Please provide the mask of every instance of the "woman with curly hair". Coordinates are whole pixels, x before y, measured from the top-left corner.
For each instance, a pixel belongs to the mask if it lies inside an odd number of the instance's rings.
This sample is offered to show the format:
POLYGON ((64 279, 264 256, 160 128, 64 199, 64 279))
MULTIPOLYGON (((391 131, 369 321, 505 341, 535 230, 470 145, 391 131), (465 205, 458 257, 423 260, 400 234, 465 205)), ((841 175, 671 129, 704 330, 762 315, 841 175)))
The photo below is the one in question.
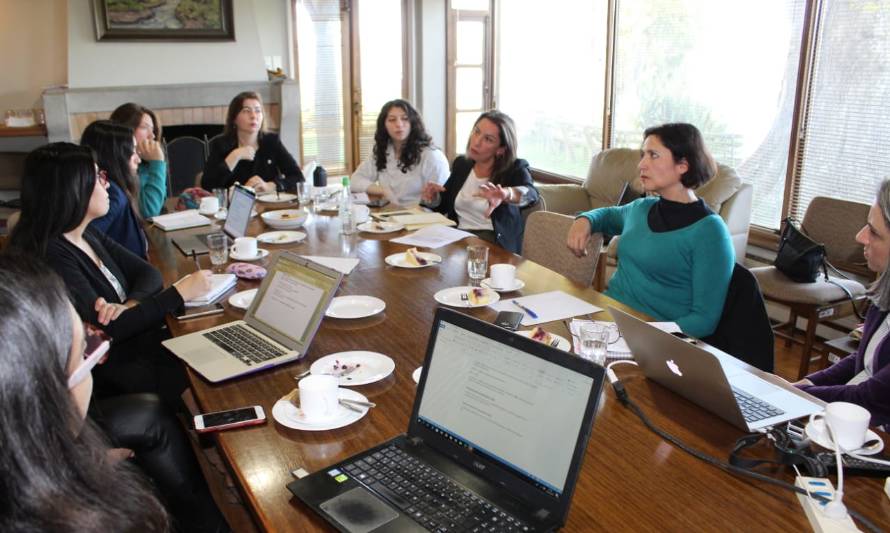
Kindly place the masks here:
POLYGON ((419 203, 423 187, 430 182, 443 184, 449 175, 448 161, 442 152, 433 146, 431 137, 427 134, 420 114, 405 100, 397 99, 385 103, 378 116, 373 153, 355 170, 351 180, 351 191, 356 192, 366 192, 370 195, 381 196, 393 204, 406 205, 419 203))

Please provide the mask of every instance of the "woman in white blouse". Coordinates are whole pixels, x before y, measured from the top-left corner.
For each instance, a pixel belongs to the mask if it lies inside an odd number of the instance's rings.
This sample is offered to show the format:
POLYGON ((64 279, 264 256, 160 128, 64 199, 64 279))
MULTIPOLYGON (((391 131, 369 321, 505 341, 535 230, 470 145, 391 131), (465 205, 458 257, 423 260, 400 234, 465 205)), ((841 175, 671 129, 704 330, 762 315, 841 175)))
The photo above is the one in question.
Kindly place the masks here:
POLYGON ((428 183, 444 183, 449 174, 448 162, 443 153, 432 145, 432 139, 426 132, 421 116, 406 100, 396 99, 386 103, 378 114, 374 147, 371 155, 356 169, 351 179, 351 191, 356 192, 365 192, 373 196, 380 196, 396 205, 411 205, 419 203, 423 187, 428 183))

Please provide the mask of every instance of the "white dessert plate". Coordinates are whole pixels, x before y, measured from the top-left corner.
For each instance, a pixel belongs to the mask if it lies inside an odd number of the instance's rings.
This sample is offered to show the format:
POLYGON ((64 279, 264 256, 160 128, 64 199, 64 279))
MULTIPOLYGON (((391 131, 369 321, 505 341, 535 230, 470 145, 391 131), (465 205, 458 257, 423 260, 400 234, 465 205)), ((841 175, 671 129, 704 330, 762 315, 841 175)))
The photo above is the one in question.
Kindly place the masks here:
POLYGON ((395 232, 404 229, 404 224, 396 222, 372 221, 368 221, 357 226, 358 229, 363 232, 381 234, 395 232))
MULTIPOLYGON (((366 414, 370 408, 356 405, 355 410, 342 406, 335 416, 321 421, 307 421, 301 410, 290 402, 285 400, 279 400, 273 406, 272 413, 275 420, 286 427, 299 430, 314 431, 320 431, 340 428, 356 422, 366 414)), ((352 389, 343 388, 339 390, 339 398, 367 402, 367 398, 362 394, 352 389)))
POLYGON ((275 229, 295 229, 300 227, 304 224, 308 217, 308 213, 304 210, 298 209, 284 209, 282 210, 266 211, 260 215, 262 219, 266 224, 275 229))
POLYGON ((372 296, 356 295, 347 295, 333 298, 325 314, 328 317, 342 319, 357 319, 372 316, 383 311, 386 306, 385 302, 378 298, 372 296))
POLYGON ((237 308, 246 310, 250 305, 255 297, 258 289, 250 289, 235 293, 228 299, 228 303, 232 306, 237 308))
POLYGON ((518 278, 514 278, 514 283, 512 287, 502 288, 493 286, 490 278, 486 278, 481 281, 481 285, 484 287, 489 288, 498 292, 510 292, 517 291, 521 289, 525 286, 525 282, 518 278))
MULTIPOLYGON (((553 346, 564 351, 571 352, 572 347, 571 342, 564 337, 553 333, 548 331, 552 338, 558 342, 553 346)), ((531 338, 532 332, 534 330, 523 330, 519 331, 515 331, 516 334, 521 335, 525 337, 531 338)))
POLYGON ((397 253, 386 257, 385 262, 390 265, 395 267, 416 269, 417 268, 423 268, 435 265, 441 263, 442 259, 439 255, 427 252, 417 252, 416 256, 427 261, 427 265, 413 265, 406 260, 406 253, 397 253))
POLYGON ((254 261, 262 259, 268 256, 270 252, 266 249, 258 248, 256 256, 243 256, 235 252, 234 245, 230 250, 230 257, 238 261, 254 261))
POLYGON ((256 237, 258 241, 267 244, 287 244, 301 242, 308 236, 304 233, 299 231, 282 230, 263 233, 256 237))
POLYGON ((395 363, 391 358, 381 353, 359 350, 334 353, 326 356, 315 361, 310 368, 311 374, 331 374, 339 377, 341 386, 353 386, 369 384, 383 379, 390 375, 395 368, 395 363))
POLYGON ((411 376, 415 383, 419 383, 422 374, 423 368, 422 366, 414 370, 411 376))
POLYGON ((265 193, 257 196, 257 200, 261 202, 268 203, 282 203, 291 202, 297 200, 297 195, 290 193, 265 193))
POLYGON ((442 304, 454 307, 467 308, 474 308, 483 307, 499 301, 500 297, 499 294, 491 289, 481 287, 483 294, 480 301, 472 304, 468 296, 474 287, 462 286, 443 289, 435 293, 434 297, 436 301, 442 304))

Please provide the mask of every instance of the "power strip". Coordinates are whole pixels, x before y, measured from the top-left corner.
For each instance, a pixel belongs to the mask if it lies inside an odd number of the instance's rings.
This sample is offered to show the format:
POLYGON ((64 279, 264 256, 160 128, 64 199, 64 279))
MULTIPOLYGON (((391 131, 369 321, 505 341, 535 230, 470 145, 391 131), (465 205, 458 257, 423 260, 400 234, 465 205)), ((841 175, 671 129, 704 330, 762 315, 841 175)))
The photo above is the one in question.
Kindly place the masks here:
MULTIPOLYGON (((848 514, 844 519, 831 519, 824 514, 823 509, 826 503, 807 496, 803 494, 798 494, 798 499, 803 507, 813 529, 817 533, 835 533, 860 531, 848 514)), ((829 479, 798 476, 795 484, 812 494, 817 494, 830 499, 834 497, 834 487, 829 479)))

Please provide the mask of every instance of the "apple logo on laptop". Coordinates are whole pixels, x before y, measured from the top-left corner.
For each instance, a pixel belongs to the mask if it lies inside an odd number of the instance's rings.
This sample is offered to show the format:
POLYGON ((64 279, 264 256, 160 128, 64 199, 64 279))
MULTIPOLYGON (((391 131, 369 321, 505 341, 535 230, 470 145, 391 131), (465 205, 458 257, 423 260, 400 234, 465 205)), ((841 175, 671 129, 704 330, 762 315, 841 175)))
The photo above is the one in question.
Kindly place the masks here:
POLYGON ((678 376, 682 377, 683 375, 678 365, 672 360, 667 360, 666 363, 668 367, 672 372, 678 376))

